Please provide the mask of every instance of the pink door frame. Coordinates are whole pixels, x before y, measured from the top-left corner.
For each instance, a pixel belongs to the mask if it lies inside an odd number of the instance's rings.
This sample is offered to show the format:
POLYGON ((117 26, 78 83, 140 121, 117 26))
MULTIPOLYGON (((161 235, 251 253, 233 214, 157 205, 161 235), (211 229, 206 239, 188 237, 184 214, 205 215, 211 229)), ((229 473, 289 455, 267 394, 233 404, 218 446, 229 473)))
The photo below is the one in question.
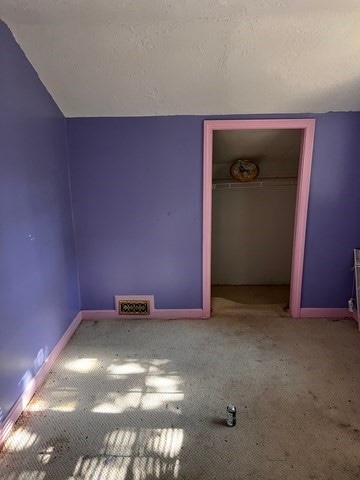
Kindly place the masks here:
POLYGON ((212 167, 213 145, 213 132, 220 130, 278 129, 301 129, 303 133, 299 165, 299 170, 296 205, 295 216, 294 233, 289 307, 292 317, 300 317, 301 297, 306 230, 312 159, 315 127, 315 119, 267 119, 263 120, 204 120, 203 184, 203 317, 208 318, 211 313, 211 232, 212 210, 212 167))

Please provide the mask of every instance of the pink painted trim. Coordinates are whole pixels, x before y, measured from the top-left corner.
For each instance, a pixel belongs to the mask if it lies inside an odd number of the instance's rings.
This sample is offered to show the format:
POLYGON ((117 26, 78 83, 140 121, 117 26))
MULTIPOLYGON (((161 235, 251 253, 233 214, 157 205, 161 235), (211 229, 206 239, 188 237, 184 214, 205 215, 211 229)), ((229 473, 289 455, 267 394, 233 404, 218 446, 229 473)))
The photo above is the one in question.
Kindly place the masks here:
POLYGON ((353 318, 352 312, 351 312, 346 308, 301 308, 299 317, 303 318, 307 317, 314 318, 329 318, 340 317, 353 318))
POLYGON ((24 410, 37 389, 39 388, 46 378, 55 361, 70 339, 79 325, 82 319, 81 312, 79 312, 46 360, 43 365, 32 380, 27 388, 15 404, 7 416, 0 429, 0 446, 4 443, 7 437, 10 433, 13 426, 24 410))
POLYGON ((299 317, 300 309, 306 229, 311 170, 315 125, 315 119, 267 119, 263 120, 204 120, 204 151, 203 174, 203 310, 206 317, 210 317, 211 307, 211 222, 212 200, 212 166, 213 132, 217 130, 269 129, 303 129, 303 138, 299 166, 299 173, 295 219, 290 299, 290 312, 293 317, 299 317))
POLYGON ((203 309, 155 309, 153 313, 153 318, 160 319, 192 319, 203 318, 203 309))
POLYGON ((205 128, 209 128, 211 131, 224 130, 261 129, 304 129, 311 123, 315 123, 314 119, 256 119, 254 120, 205 120, 204 123, 205 128))
POLYGON ((203 264, 203 312, 204 318, 209 318, 211 315, 211 239, 212 217, 212 167, 213 145, 213 132, 218 122, 211 123, 210 121, 204 121, 204 147, 203 178, 203 256, 202 260, 203 264))
POLYGON ((136 319, 193 319, 204 318, 202 309, 154 309, 152 314, 144 316, 142 315, 128 315, 130 316, 123 315, 119 315, 116 310, 82 310, 82 320, 90 320, 129 319, 135 320, 136 319))
POLYGON ((300 314, 301 298, 303 272, 307 219, 311 174, 312 158, 315 128, 315 120, 306 120, 303 127, 303 136, 302 143, 299 166, 299 172, 295 215, 291 279, 289 309, 292 316, 297 318, 300 314))
MULTIPOLYGON (((122 316, 118 315, 116 310, 82 310, 81 312, 83 321, 90 320, 100 320, 119 319, 124 318, 124 316, 122 316)), ((137 318, 141 317, 139 316, 135 317, 137 318)))

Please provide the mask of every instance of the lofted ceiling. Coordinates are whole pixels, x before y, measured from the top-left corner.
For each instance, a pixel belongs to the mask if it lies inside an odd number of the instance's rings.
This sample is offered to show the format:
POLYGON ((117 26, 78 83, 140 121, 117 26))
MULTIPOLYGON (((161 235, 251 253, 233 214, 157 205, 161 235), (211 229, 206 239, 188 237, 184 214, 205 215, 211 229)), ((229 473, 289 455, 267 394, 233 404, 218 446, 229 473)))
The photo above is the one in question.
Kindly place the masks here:
POLYGON ((65 115, 69 117, 88 116, 133 116, 150 115, 314 112, 360 110, 359 80, 360 76, 360 0, 0 0, 0 17, 6 22, 47 88, 65 115))

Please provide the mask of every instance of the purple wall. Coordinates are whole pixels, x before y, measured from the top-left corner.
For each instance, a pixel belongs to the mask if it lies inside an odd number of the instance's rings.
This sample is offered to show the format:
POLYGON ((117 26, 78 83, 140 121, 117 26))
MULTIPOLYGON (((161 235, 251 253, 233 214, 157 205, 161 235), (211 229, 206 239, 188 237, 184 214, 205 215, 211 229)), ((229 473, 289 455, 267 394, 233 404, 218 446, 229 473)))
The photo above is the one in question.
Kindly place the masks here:
POLYGON ((353 249, 360 247, 360 225, 359 221, 360 191, 359 185, 360 175, 360 113, 330 113, 317 116, 316 132, 314 149, 305 257, 302 307, 347 307, 347 301, 352 296, 353 276, 352 270, 353 262, 353 249))
POLYGON ((46 90, 5 24, 0 21, 0 246, 0 415, 3 420, 22 392, 26 384, 40 367, 44 355, 52 350, 79 310, 79 298, 68 177, 65 119, 46 90))
POLYGON ((142 118, 107 118, 68 120, 68 135, 77 250, 80 277, 82 309, 113 309, 113 295, 118 294, 155 294, 155 308, 188 308, 201 306, 202 192, 201 186, 202 166, 202 144, 200 120, 196 117, 142 118))
MULTIPOLYGON (((202 268, 201 260, 202 244, 202 133, 204 116, 172 116, 174 117, 92 118, 67 119, 71 174, 80 277, 82 309, 112 309, 114 294, 155 294, 156 308, 201 308, 202 268)), ((356 184, 360 174, 360 156, 360 113, 330 113, 318 115, 285 115, 289 117, 317 118, 305 261, 302 307, 346 307, 352 286, 352 249, 360 245, 360 230, 357 220, 357 210, 360 203, 360 190, 356 184)), ((280 114, 263 116, 237 116, 225 118, 281 118, 280 114)))

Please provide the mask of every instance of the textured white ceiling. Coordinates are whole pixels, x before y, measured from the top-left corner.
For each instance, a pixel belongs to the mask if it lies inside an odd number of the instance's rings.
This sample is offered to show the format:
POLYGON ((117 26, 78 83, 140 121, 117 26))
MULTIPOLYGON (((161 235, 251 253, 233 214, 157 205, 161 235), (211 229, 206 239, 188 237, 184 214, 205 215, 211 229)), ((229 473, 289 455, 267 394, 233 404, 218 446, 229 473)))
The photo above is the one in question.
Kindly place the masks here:
POLYGON ((333 110, 360 110, 359 80, 360 76, 360 0, 0 0, 0 16, 9 26, 42 80, 66 116, 135 116, 142 115, 319 112, 333 110))

